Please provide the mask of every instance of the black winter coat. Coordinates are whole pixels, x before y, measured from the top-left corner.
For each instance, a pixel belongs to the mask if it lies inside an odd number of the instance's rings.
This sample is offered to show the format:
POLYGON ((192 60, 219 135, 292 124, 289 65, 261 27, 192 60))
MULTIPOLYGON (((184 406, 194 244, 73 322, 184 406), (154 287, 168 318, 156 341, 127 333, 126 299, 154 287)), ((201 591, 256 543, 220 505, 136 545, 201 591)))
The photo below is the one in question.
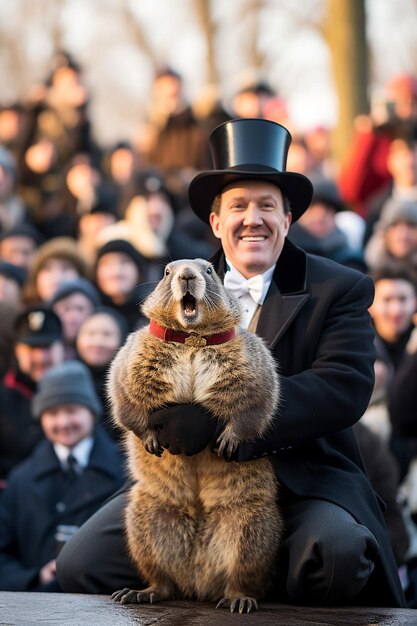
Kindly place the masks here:
POLYGON ((0 496, 0 590, 21 591, 29 590, 37 585, 39 572, 43 565, 56 558, 55 532, 58 525, 68 525, 81 526, 125 481, 121 460, 113 442, 100 428, 96 428, 95 439, 88 465, 76 482, 66 487, 59 461, 51 443, 45 440, 39 444, 30 457, 16 467, 9 476, 8 486, 0 496))
MULTIPOLYGON (((287 240, 277 263, 272 282, 263 305, 256 332, 265 339, 277 361, 281 378, 281 401, 272 431, 255 443, 244 443, 239 446, 239 462, 270 454, 278 480, 299 497, 323 499, 341 506, 375 535, 380 547, 379 559, 367 585, 363 602, 369 605, 406 606, 381 510, 382 504, 369 483, 351 426, 363 415, 372 393, 374 381, 374 333, 368 312, 373 296, 373 283, 368 276, 327 259, 307 254, 287 240)), ((224 273, 224 256, 220 251, 212 261, 221 277, 224 273)))

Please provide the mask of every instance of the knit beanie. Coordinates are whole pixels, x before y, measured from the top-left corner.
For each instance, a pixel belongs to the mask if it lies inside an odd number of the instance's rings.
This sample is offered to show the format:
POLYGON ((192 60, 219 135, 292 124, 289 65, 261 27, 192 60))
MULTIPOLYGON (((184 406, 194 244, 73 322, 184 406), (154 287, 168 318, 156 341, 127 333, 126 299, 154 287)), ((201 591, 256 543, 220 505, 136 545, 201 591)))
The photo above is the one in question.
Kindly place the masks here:
POLYGON ((70 237, 61 236, 63 237, 54 237, 39 247, 32 262, 30 274, 35 277, 49 259, 56 258, 68 260, 77 270, 80 276, 86 276, 87 272, 87 265, 83 258, 78 250, 77 243, 75 240, 70 237))
POLYGON ((417 200, 403 200, 389 199, 383 206, 378 226, 379 228, 384 230, 390 226, 402 221, 417 225, 417 200))
POLYGON ((114 239, 109 241, 97 250, 96 263, 96 267, 101 257, 109 253, 123 253, 130 257, 137 267, 140 275, 142 278, 144 271, 144 259, 140 253, 129 241, 121 239, 114 239))
POLYGON ((94 387, 94 384, 90 372, 86 366, 80 362, 75 360, 69 360, 52 367, 48 370, 39 382, 38 389, 32 400, 32 413, 35 418, 39 418, 44 411, 66 404, 79 404, 88 408, 97 416, 103 411, 94 387))
POLYGON ((78 278, 77 279, 66 281, 59 286, 50 301, 49 304, 51 308, 59 301, 64 299, 74 293, 83 293, 91 302, 95 310, 101 303, 99 293, 93 284, 85 278, 78 278))

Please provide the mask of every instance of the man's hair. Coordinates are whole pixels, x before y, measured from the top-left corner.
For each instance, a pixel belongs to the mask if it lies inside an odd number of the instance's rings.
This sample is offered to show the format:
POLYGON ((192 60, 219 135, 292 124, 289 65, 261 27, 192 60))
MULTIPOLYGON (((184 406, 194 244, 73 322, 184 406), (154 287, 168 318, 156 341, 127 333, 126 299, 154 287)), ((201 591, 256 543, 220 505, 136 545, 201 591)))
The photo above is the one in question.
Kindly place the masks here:
MULTIPOLYGON (((216 195, 214 199, 212 204, 211 211, 217 215, 218 215, 220 211, 221 201, 222 192, 220 192, 220 193, 216 195)), ((284 214, 289 214, 291 211, 291 205, 289 200, 282 192, 284 214)))
POLYGON ((403 266, 393 263, 393 264, 382 266, 372 271, 370 275, 373 280, 374 284, 382 280, 402 280, 410 283, 413 287, 417 294, 417 287, 411 275, 403 266))

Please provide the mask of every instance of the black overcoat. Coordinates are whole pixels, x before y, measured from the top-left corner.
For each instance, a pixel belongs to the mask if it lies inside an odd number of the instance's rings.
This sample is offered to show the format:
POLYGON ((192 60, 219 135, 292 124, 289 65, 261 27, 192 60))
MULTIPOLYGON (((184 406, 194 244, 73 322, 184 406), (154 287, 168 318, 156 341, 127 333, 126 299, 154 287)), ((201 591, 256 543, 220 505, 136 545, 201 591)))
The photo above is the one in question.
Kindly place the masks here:
POLYGON ((97 427, 88 465, 79 479, 68 488, 63 477, 59 461, 50 442, 46 440, 42 441, 28 458, 20 464, 10 473, 8 485, 0 497, 0 590, 25 591, 36 585, 40 568, 56 557, 55 531, 58 525, 71 525, 80 526, 100 507, 109 496, 119 489, 125 480, 121 458, 114 444, 106 433, 97 427))
MULTIPOLYGON (((238 460, 244 461, 270 454, 279 481, 299 497, 323 499, 341 506, 375 535, 380 547, 379 559, 368 583, 364 601, 368 605, 404 606, 405 602, 381 511, 382 503, 373 490, 366 475, 351 426, 364 414, 372 392, 374 380, 374 333, 368 312, 373 298, 373 282, 368 276, 324 258, 308 254, 286 240, 258 321, 257 334, 265 339, 277 361, 281 378, 281 402, 272 429, 262 441, 240 445, 238 460)), ((224 254, 220 251, 212 260, 220 276, 224 275, 224 254)))

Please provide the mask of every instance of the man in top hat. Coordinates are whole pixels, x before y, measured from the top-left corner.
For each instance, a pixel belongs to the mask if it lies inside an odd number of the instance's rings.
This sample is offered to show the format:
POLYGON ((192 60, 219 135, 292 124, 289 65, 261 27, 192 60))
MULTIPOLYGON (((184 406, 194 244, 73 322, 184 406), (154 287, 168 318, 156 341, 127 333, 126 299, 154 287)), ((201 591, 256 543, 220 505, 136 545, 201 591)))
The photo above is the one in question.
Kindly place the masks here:
MULTIPOLYGON (((373 284, 369 277, 324 258, 310 256, 287 240, 288 229, 308 208, 313 190, 310 181, 302 175, 286 171, 286 159, 291 137, 283 126, 264 120, 239 118, 215 128, 210 138, 214 169, 199 174, 192 180, 188 194, 193 210, 204 222, 209 222, 222 247, 212 261, 224 284, 240 298, 246 310, 245 326, 263 337, 277 360, 281 381, 281 400, 273 428, 259 441, 241 443, 233 461, 246 462, 269 455, 280 483, 280 504, 285 522, 285 536, 277 562, 279 568, 272 598, 289 603, 317 605, 355 604, 404 606, 404 599, 377 498, 368 481, 351 427, 364 413, 373 388, 373 332, 367 310, 373 299, 373 284)), ((67 547, 57 571, 64 589, 70 591, 103 592, 139 584, 123 555, 122 537, 124 496, 119 496, 102 509, 67 547), (88 534, 95 534, 97 548, 81 555, 77 542, 85 547, 88 534), (111 555, 113 575, 109 577, 109 559, 98 561, 102 554, 111 555), (95 573, 94 584, 85 584, 87 570, 95 573)), ((170 453, 196 454, 215 441, 219 426, 199 408, 188 405, 160 409, 152 417, 161 444, 170 453)))
POLYGON ((42 433, 39 424, 35 423, 31 416, 31 400, 39 381, 48 369, 64 360, 64 352, 63 333, 60 319, 53 311, 45 307, 27 308, 17 317, 15 329, 16 335, 14 348, 15 366, 8 371, 0 386, 0 481, 5 481, 12 467, 27 456, 42 437, 42 433))

